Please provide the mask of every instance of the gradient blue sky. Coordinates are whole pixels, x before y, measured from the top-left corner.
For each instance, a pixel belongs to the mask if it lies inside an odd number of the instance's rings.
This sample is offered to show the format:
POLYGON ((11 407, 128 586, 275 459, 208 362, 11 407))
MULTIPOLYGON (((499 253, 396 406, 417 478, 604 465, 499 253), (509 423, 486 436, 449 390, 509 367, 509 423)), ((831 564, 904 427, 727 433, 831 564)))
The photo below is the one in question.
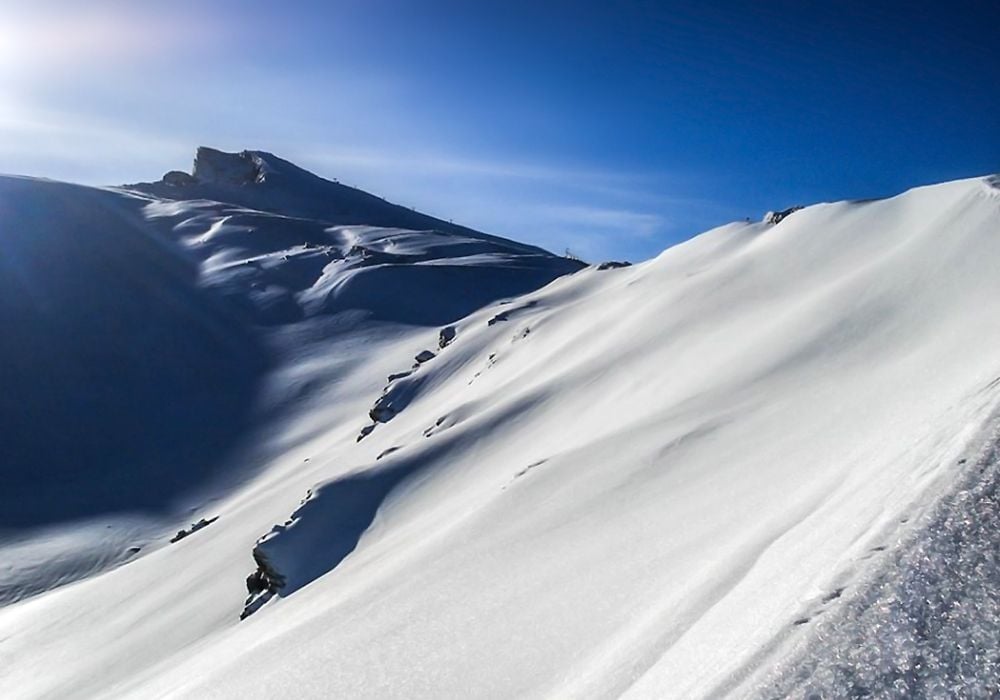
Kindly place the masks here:
POLYGON ((334 177, 436 215, 589 259, 650 257, 672 243, 719 223, 798 203, 891 194, 914 185, 1000 171, 1000 4, 994 0, 935 2, 542 2, 411 2, 336 0, 324 2, 76 2, 0 0, 0 171, 100 184, 156 179, 167 169, 188 169, 195 145, 269 150, 327 177, 334 177))

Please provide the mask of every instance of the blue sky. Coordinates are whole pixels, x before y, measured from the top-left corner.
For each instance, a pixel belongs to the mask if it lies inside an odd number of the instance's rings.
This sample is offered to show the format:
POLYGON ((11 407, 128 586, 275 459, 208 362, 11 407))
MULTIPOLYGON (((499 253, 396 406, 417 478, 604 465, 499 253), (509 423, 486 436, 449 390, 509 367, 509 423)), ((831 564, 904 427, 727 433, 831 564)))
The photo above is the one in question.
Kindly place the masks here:
POLYGON ((624 2, 391 2, 382 0, 309 2, 12 2, 0 0, 0 171, 103 184, 155 179, 165 170, 188 167, 196 145, 269 150, 315 171, 442 217, 590 259, 642 259, 713 225, 797 203, 886 195, 920 184, 1000 171, 1000 7, 994 2, 759 2, 624 2))

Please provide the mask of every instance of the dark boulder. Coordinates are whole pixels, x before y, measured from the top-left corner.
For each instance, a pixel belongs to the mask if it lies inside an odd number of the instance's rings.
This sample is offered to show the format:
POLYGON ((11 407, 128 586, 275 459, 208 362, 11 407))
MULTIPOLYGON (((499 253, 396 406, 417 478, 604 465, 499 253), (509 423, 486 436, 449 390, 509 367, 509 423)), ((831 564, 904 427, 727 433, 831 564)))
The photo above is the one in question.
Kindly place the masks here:
POLYGON ((369 410, 369 418, 376 423, 386 423, 396 415, 396 411, 389 404, 387 396, 382 396, 376 401, 374 406, 369 410))
POLYGON ((174 186, 188 186, 192 185, 197 181, 189 174, 182 171, 173 170, 164 174, 162 181, 164 184, 174 186))
POLYGON ((286 585, 286 578, 272 566, 258 543, 252 551, 252 556, 257 566, 256 570, 249 575, 245 581, 248 593, 243 610, 240 615, 241 621, 255 612, 281 590, 286 585))
POLYGON ((455 339, 457 332, 454 326, 448 326, 440 330, 438 343, 439 349, 443 349, 449 345, 455 339))
POLYGON ((415 356, 416 363, 422 364, 431 360, 436 356, 432 351, 428 350, 423 350, 415 356))

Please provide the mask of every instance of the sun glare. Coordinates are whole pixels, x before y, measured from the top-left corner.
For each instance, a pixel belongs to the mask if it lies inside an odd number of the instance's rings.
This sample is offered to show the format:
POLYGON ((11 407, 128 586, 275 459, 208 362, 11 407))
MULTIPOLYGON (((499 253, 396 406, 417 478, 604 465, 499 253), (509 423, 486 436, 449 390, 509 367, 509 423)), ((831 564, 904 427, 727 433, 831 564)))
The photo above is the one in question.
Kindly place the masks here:
POLYGON ((15 30, 11 22, 4 20, 0 20, 0 75, 7 75, 13 72, 17 52, 15 38, 15 30))

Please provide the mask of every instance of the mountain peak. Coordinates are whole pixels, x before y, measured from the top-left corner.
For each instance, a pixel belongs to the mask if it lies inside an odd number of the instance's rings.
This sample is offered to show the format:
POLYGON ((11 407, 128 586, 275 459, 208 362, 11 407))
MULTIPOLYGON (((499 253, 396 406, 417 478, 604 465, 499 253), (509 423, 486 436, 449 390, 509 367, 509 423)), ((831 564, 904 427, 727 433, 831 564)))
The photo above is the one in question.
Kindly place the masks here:
POLYGON ((381 197, 333 180, 328 180, 269 152, 257 150, 228 152, 205 146, 197 147, 191 174, 176 170, 167 172, 158 182, 132 184, 125 187, 168 199, 201 199, 228 203, 242 207, 298 218, 324 221, 331 225, 358 225, 426 231, 432 230, 490 242, 521 253, 552 255, 539 248, 493 236, 392 203, 381 197))

